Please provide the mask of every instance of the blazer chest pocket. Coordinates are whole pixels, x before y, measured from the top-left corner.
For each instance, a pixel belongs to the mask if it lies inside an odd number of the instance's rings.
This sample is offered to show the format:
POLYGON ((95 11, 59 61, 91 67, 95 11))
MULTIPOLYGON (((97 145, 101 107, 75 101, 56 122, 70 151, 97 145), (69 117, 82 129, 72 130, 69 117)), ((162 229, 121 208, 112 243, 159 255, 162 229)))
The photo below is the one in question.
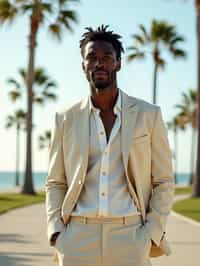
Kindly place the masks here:
POLYGON ((150 140, 150 135, 148 134, 142 134, 144 135, 137 136, 133 136, 133 144, 142 143, 150 140))

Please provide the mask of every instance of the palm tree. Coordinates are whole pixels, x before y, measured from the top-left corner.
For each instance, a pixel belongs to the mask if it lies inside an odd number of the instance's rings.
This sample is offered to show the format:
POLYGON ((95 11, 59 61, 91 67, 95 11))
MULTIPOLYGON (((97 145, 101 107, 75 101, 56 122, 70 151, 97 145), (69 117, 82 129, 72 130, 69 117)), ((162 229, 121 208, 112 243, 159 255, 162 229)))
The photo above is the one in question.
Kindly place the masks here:
POLYGON ((32 176, 32 122, 33 85, 34 79, 35 57, 36 48, 39 29, 44 25, 45 21, 48 25, 48 28, 54 37, 61 41, 63 31, 64 29, 72 31, 71 22, 77 22, 77 17, 76 12, 68 8, 68 4, 71 2, 78 2, 78 0, 56 0, 52 1, 36 0, 29 1, 25 0, 0 0, 0 23, 8 22, 12 22, 16 19, 18 14, 27 14, 29 17, 29 51, 28 68, 26 81, 27 93, 27 121, 26 119, 27 127, 26 152, 26 160, 25 175, 23 187, 21 192, 28 194, 36 194, 33 187, 32 176))
POLYGON ((175 26, 169 24, 165 21, 161 21, 153 20, 151 26, 149 33, 143 25, 139 25, 140 33, 132 35, 133 41, 133 45, 127 48, 130 52, 127 58, 128 63, 129 62, 136 59, 143 59, 147 54, 151 54, 154 63, 153 82, 153 103, 156 104, 157 100, 157 77, 159 69, 164 69, 166 62, 162 55, 162 51, 166 51, 176 59, 179 58, 186 58, 186 53, 184 50, 177 47, 178 44, 184 41, 183 36, 179 35, 176 30, 175 26))
MULTIPOLYGON (((35 103, 39 105, 43 105, 46 101, 50 100, 54 100, 54 102, 57 98, 57 96, 54 92, 55 88, 57 88, 57 86, 56 82, 49 77, 44 69, 40 67, 39 67, 35 69, 34 77, 34 88, 33 95, 32 100, 33 98, 33 103, 35 103)), ((14 102, 15 102, 22 98, 24 94, 24 92, 26 85, 26 81, 27 73, 25 69, 21 67, 18 71, 19 75, 21 79, 21 82, 20 82, 13 78, 9 78, 7 81, 9 85, 10 85, 14 88, 13 89, 9 91, 9 97, 13 103, 14 102)), ((32 129, 33 127, 35 125, 32 125, 32 129)), ((18 152, 17 154, 17 159, 18 157, 18 152)))
POLYGON ((15 185, 18 186, 19 186, 19 173, 20 155, 20 130, 24 129, 25 131, 26 113, 24 110, 20 109, 19 109, 15 111, 13 115, 8 115, 7 118, 6 124, 6 128, 16 127, 16 172, 15 185))
POLYGON ((195 142, 196 138, 197 124, 197 91, 192 89, 189 89, 188 93, 182 93, 182 103, 180 104, 175 105, 175 107, 180 109, 180 110, 183 114, 185 117, 185 123, 191 125, 192 130, 191 145, 190 166, 190 184, 194 184, 194 165, 196 144, 195 142))
POLYGON ((173 118, 171 121, 167 122, 167 126, 169 130, 173 130, 174 134, 174 153, 173 155, 175 163, 174 171, 175 173, 175 184, 179 183, 178 182, 177 178, 178 160, 178 145, 177 134, 178 129, 185 130, 185 117, 183 113, 179 113, 174 117, 173 118))
POLYGON ((192 196, 195 197, 200 197, 200 0, 195 0, 196 14, 196 23, 197 41, 197 79, 198 77, 197 86, 197 91, 198 95, 197 100, 198 104, 196 105, 198 106, 197 111, 197 123, 198 135, 197 152, 197 156, 196 171, 195 180, 194 180, 192 196))
POLYGON ((48 148, 50 147, 51 133, 51 131, 50 130, 46 130, 43 134, 44 135, 40 135, 38 138, 39 146, 40 149, 43 149, 47 147, 48 148))
MULTIPOLYGON (((41 67, 37 67, 34 71, 34 82, 33 84, 34 88, 33 95, 32 100, 33 98, 33 103, 36 103, 40 105, 43 105, 46 101, 51 100, 55 101, 57 98, 57 96, 54 91, 57 87, 57 83, 53 80, 51 78, 47 73, 45 69, 41 67)), ((13 78, 8 78, 7 82, 13 89, 9 91, 9 98, 10 98, 12 102, 16 102, 17 100, 21 99, 25 91, 26 85, 27 72, 24 68, 20 68, 18 71, 21 80, 20 82, 17 80, 13 78)))

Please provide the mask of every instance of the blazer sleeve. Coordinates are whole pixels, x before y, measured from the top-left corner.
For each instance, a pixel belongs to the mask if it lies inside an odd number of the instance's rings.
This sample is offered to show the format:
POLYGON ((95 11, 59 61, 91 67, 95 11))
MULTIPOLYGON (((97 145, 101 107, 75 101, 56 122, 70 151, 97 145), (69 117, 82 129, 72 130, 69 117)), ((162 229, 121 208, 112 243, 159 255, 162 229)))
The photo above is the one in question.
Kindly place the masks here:
POLYGON ((159 246, 161 239, 164 237, 167 219, 171 209, 173 203, 174 191, 174 179, 172 167, 172 153, 169 145, 167 131, 164 124, 160 108, 161 107, 157 106, 157 110, 155 115, 154 124, 152 131, 151 148, 151 171, 152 189, 152 193, 149 204, 149 209, 146 216, 146 222, 145 226, 152 240, 159 246))
POLYGON ((46 195, 46 204, 47 226, 47 231, 48 241, 50 242, 51 237, 53 233, 63 231, 64 225, 61 219, 61 209, 62 205, 67 189, 67 183, 65 173, 63 153, 62 136, 63 132, 62 128, 63 120, 63 114, 56 113, 55 116, 53 127, 51 131, 51 139, 49 153, 48 175, 47 176, 45 185, 46 195))

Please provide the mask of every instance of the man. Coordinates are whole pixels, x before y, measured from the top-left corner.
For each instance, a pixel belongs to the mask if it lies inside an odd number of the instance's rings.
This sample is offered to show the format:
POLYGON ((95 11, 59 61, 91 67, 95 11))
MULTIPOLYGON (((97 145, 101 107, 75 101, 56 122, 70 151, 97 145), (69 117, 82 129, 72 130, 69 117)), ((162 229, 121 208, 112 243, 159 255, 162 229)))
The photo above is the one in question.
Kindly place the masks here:
POLYGON ((56 114, 50 149, 49 167, 46 185, 46 204, 48 228, 48 238, 51 245, 55 247, 58 255, 59 265, 66 266, 94 265, 103 266, 143 266, 150 265, 150 257, 170 254, 170 249, 166 237, 165 231, 167 219, 173 202, 174 184, 171 161, 172 157, 168 141, 167 134, 159 107, 137 98, 129 96, 118 87, 116 75, 121 67, 121 54, 123 50, 119 35, 107 30, 107 26, 102 26, 94 30, 88 27, 80 43, 83 70, 89 83, 90 95, 84 100, 61 112, 56 114))

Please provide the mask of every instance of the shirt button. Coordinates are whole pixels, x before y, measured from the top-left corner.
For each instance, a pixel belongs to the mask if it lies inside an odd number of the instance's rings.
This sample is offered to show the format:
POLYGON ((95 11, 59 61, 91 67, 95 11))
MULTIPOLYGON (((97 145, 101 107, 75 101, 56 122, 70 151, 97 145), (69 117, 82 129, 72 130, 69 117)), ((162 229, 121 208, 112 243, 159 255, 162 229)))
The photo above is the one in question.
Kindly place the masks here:
POLYGON ((105 196, 105 193, 103 192, 100 194, 103 196, 105 196))
POLYGON ((80 181, 79 179, 78 184, 81 185, 82 183, 81 179, 80 181))
POLYGON ((102 131, 99 133, 102 135, 105 133, 102 131))
POLYGON ((106 175, 106 172, 102 172, 103 175, 106 175))

